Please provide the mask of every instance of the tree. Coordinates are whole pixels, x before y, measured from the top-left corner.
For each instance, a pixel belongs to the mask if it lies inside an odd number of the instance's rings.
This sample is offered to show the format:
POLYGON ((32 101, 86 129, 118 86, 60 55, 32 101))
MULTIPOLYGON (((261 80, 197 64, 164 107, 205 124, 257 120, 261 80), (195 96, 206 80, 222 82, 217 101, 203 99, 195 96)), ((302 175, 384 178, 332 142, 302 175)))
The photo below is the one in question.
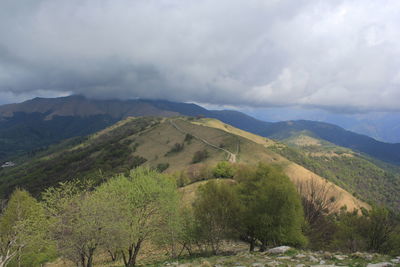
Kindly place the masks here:
POLYGON ((389 241, 391 236, 395 229, 395 225, 393 220, 389 217, 389 212, 386 208, 373 207, 371 211, 367 214, 365 220, 365 224, 362 225, 364 234, 366 239, 367 250, 375 252, 385 253, 387 248, 387 244, 389 241))
POLYGON ((26 253, 32 251, 38 252, 48 244, 45 237, 46 223, 44 212, 40 204, 24 190, 17 189, 11 196, 7 205, 0 218, 0 267, 7 266, 15 258, 19 267, 26 253))
POLYGON ((338 210, 338 203, 336 198, 333 194, 333 185, 327 182, 320 182, 314 178, 304 181, 297 180, 296 184, 297 190, 300 195, 306 223, 303 228, 304 232, 310 240, 311 248, 316 249, 327 248, 332 241, 334 232, 336 227, 330 215, 333 212, 338 210))
POLYGON ((203 161, 210 156, 209 155, 209 154, 207 150, 205 148, 204 150, 200 150, 195 152, 195 154, 194 154, 192 159, 192 163, 198 163, 203 161))
POLYGON ((142 246, 145 241, 152 240, 164 230, 165 226, 172 222, 171 216, 175 216, 175 212, 178 202, 178 196, 174 180, 153 170, 140 167, 135 170, 130 172, 128 176, 118 175, 99 187, 95 192, 94 197, 103 209, 103 214, 104 222, 102 230, 106 237, 108 235, 107 248, 120 251, 125 265, 127 267, 135 266, 137 257, 142 246))
POLYGON ((346 209, 342 209, 340 213, 337 217, 337 229, 334 234, 333 246, 338 249, 344 251, 353 252, 365 250, 366 245, 365 242, 365 238, 360 230, 365 221, 363 217, 359 216, 358 211, 348 212, 346 209))
POLYGON ((239 203, 236 193, 233 189, 232 186, 222 181, 209 181, 198 189, 197 193, 197 197, 193 205, 194 215, 199 227, 200 234, 206 242, 214 254, 218 253, 222 240, 224 239, 233 237, 235 231, 234 229, 237 224, 239 203))
POLYGON ((336 199, 332 194, 334 187, 326 181, 327 182, 319 182, 313 178, 311 180, 303 181, 297 181, 296 184, 297 190, 301 197, 302 204, 304 211, 304 215, 307 222, 311 225, 316 224, 320 217, 328 215, 332 211, 337 211, 338 205, 336 199))
POLYGON ((50 227, 52 238, 56 241, 58 250, 61 255, 77 264, 77 266, 88 267, 92 267, 94 254, 96 250, 104 240, 103 230, 103 211, 96 201, 93 197, 90 191, 92 187, 92 183, 83 183, 76 180, 71 182, 61 183, 59 187, 53 187, 46 190, 43 194, 44 204, 49 215, 53 221, 52 227, 50 227))
POLYGON ((218 163, 213 170, 213 174, 215 178, 232 178, 234 175, 234 169, 230 163, 226 161, 222 161, 218 163))
POLYGON ((273 246, 281 244, 295 245, 296 246, 305 244, 306 240, 301 231, 301 227, 304 219, 300 199, 294 186, 286 175, 277 167, 263 164, 259 164, 256 168, 245 167, 240 169, 235 177, 239 183, 237 189, 241 204, 242 237, 249 242, 251 251, 253 250, 257 240, 262 243, 261 250, 263 250, 268 246, 273 246))

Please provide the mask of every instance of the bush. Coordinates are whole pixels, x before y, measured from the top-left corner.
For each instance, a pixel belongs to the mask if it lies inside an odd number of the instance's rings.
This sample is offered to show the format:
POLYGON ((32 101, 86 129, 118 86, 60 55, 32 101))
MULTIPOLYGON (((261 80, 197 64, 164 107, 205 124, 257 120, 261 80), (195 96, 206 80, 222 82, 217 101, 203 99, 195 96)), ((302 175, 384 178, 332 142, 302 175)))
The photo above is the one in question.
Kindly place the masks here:
POLYGON ((175 143, 171 149, 164 155, 166 156, 170 156, 168 155, 175 154, 181 152, 184 148, 184 144, 182 143, 175 143))
POLYGON ((169 168, 169 163, 159 163, 156 168, 156 169, 158 172, 162 172, 167 169, 169 168))
POLYGON ((225 161, 221 161, 223 162, 219 162, 213 170, 213 176, 216 178, 232 178, 234 175, 234 169, 232 165, 229 162, 225 161))
POLYGON ((185 137, 184 142, 188 142, 186 143, 190 144, 192 140, 194 137, 194 136, 188 133, 185 135, 185 137))
POLYGON ((208 151, 204 149, 205 150, 201 150, 196 152, 195 153, 192 159, 192 163, 198 163, 204 161, 209 156, 208 151))

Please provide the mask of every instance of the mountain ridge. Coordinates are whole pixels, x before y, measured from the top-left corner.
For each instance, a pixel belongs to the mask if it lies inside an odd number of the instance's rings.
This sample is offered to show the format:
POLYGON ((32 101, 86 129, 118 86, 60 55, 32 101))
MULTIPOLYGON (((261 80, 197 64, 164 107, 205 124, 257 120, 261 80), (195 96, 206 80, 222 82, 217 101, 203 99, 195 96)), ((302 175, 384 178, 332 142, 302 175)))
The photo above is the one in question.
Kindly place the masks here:
MULTIPOLYGON (((36 98, 17 104, 0 105, 0 160, 5 160, 9 155, 1 147, 6 146, 9 151, 10 147, 6 142, 19 146, 11 139, 4 138, 3 130, 8 130, 9 124, 30 136, 34 139, 41 135, 47 138, 38 128, 32 125, 27 130, 25 124, 18 120, 18 116, 26 116, 25 121, 35 114, 48 122, 57 121, 59 127, 53 131, 55 136, 57 131, 63 131, 62 122, 66 118, 77 124, 91 124, 81 122, 83 118, 87 121, 95 116, 99 116, 91 123, 98 126, 89 129, 83 125, 83 132, 87 134, 98 130, 129 116, 157 116, 168 117, 181 115, 188 116, 199 116, 215 118, 238 128, 266 137, 283 140, 292 132, 309 131, 320 138, 340 146, 347 147, 366 154, 388 163, 400 165, 400 143, 393 144, 381 142, 367 136, 351 132, 332 124, 320 122, 303 120, 280 122, 265 122, 254 118, 238 111, 228 110, 208 110, 196 104, 172 102, 164 100, 149 100, 143 99, 121 100, 103 100, 89 99, 83 96, 70 96, 58 98, 36 98), (95 124, 99 119, 107 122, 95 124)), ((38 142, 37 146, 29 146, 30 150, 51 144, 55 142, 38 142)), ((67 136, 62 137, 65 138, 78 136, 81 131, 76 131, 67 136)), ((63 139, 52 138, 57 142, 63 139)))
POLYGON ((340 206, 346 205, 350 210, 362 207, 369 207, 366 203, 362 202, 340 187, 329 182, 323 178, 299 165, 290 161, 268 148, 276 143, 266 138, 253 135, 213 119, 193 119, 186 117, 163 118, 155 117, 144 117, 138 118, 130 117, 88 137, 78 143, 67 144, 67 146, 34 158, 14 168, 3 171, 0 187, 3 196, 10 194, 15 187, 22 187, 37 195, 45 188, 66 180, 90 178, 99 183, 105 179, 117 173, 123 173, 140 165, 146 165, 153 168, 163 167, 165 171, 171 174, 184 171, 192 179, 208 179, 209 172, 205 171, 204 166, 213 166, 219 162, 228 159, 227 150, 234 154, 238 164, 256 164, 260 161, 280 165, 293 182, 314 180, 321 184, 328 183, 340 206), (191 160, 197 152, 206 150, 208 155, 199 162, 191 160), (180 144, 180 148, 176 149, 176 144, 180 144))

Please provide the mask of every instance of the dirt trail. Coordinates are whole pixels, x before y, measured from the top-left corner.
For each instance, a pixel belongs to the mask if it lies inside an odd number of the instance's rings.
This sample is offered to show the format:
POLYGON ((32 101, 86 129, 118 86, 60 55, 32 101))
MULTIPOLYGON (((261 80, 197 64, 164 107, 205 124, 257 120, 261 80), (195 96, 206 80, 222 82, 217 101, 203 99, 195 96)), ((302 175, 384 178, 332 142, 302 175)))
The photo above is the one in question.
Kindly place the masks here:
POLYGON ((191 133, 185 131, 178 126, 173 120, 169 120, 170 124, 176 129, 183 134, 189 134, 193 136, 196 139, 204 143, 209 146, 213 147, 215 149, 223 151, 226 153, 227 153, 227 160, 232 163, 235 163, 236 161, 236 154, 233 153, 229 151, 228 150, 215 145, 202 138, 199 137, 191 133))

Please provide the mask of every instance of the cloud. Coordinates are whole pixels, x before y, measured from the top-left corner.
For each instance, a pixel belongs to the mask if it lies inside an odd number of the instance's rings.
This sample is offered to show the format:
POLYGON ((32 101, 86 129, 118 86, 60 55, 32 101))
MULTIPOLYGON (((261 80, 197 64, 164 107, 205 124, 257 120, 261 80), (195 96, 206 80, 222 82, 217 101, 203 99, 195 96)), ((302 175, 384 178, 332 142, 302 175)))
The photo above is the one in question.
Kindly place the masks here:
POLYGON ((316 107, 334 110, 400 110, 400 46, 398 13, 400 2, 393 0, 378 1, 370 0, 339 1, 241 0, 76 0, 1 0, 0 5, 0 96, 13 95, 19 98, 45 92, 54 95, 70 92, 100 98, 161 98, 179 101, 191 101, 221 105, 264 107, 273 106, 293 106, 316 107))

